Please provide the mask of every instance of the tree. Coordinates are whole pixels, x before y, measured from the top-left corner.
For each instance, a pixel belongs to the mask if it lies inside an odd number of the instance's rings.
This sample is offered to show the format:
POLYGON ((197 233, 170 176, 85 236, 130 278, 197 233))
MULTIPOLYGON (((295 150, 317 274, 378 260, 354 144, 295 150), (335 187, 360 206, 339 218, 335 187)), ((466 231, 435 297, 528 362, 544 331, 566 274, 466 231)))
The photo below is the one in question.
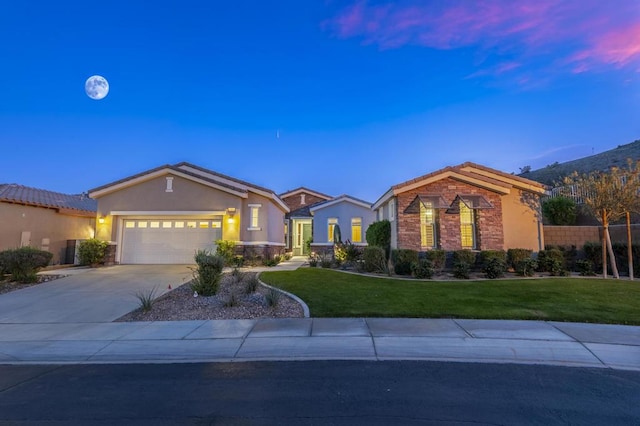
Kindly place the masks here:
MULTIPOLYGON (((603 277, 607 278, 607 251, 610 258, 612 270, 615 278, 619 278, 609 232, 609 223, 622 218, 632 211, 638 211, 638 192, 640 188, 640 161, 634 165, 629 159, 628 168, 621 168, 613 167, 607 172, 596 171, 585 175, 579 175, 575 172, 565 179, 566 188, 571 188, 572 191, 580 193, 585 205, 594 215, 603 227, 602 253, 603 263, 603 277)), ((632 244, 628 244, 630 251, 632 244)))
POLYGON ((575 225, 577 217, 576 206, 575 201, 571 198, 563 196, 551 198, 543 202, 542 207, 543 216, 553 225, 564 226, 568 226, 575 225))

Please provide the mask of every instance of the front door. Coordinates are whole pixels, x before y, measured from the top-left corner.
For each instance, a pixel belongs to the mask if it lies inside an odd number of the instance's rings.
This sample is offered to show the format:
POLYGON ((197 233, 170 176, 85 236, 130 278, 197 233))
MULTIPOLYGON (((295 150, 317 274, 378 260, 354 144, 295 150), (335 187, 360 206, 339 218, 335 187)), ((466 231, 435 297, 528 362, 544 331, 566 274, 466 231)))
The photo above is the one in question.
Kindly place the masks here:
POLYGON ((293 250, 293 254, 297 256, 309 254, 308 250, 306 246, 306 242, 312 235, 312 223, 311 219, 293 219, 292 245, 293 250))

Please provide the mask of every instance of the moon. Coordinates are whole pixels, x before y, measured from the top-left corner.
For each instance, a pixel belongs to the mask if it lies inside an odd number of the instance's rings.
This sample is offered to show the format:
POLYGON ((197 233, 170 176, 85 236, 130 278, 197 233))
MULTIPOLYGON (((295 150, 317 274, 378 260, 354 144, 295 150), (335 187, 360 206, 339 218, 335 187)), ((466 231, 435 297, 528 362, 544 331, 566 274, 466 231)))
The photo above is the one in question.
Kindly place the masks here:
POLYGON ((106 97, 109 91, 109 84, 107 80, 103 77, 99 75, 93 75, 86 80, 85 85, 85 91, 88 97, 95 100, 100 100, 106 97))

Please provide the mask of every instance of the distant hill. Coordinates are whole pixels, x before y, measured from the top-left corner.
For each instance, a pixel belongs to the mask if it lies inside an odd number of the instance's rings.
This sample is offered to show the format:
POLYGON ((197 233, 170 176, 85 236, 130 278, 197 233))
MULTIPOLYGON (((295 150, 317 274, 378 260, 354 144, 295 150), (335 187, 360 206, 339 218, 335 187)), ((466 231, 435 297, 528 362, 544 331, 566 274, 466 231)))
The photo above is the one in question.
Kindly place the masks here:
POLYGON ((561 181, 565 177, 576 171, 580 174, 588 173, 594 171, 604 171, 614 167, 624 167, 627 163, 627 159, 640 160, 640 139, 628 144, 620 145, 616 148, 601 153, 586 157, 562 163, 554 163, 543 168, 519 174, 519 176, 552 186, 561 181))

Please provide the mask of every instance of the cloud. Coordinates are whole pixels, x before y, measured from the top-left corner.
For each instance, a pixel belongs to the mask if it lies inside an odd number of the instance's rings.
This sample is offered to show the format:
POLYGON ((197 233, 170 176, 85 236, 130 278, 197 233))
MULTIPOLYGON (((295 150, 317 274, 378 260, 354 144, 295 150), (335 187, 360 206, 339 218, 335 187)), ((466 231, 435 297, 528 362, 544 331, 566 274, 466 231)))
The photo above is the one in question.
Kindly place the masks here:
POLYGON ((636 72, 640 66, 640 2, 633 0, 619 0, 613 3, 600 0, 424 0, 403 0, 380 2, 359 0, 343 9, 335 16, 323 23, 323 28, 339 38, 357 38, 367 45, 376 45, 381 49, 395 49, 408 45, 444 50, 474 48, 498 57, 498 64, 479 71, 477 75, 500 75, 525 66, 543 68, 548 72, 566 72, 579 73, 610 68, 628 68, 636 72))

